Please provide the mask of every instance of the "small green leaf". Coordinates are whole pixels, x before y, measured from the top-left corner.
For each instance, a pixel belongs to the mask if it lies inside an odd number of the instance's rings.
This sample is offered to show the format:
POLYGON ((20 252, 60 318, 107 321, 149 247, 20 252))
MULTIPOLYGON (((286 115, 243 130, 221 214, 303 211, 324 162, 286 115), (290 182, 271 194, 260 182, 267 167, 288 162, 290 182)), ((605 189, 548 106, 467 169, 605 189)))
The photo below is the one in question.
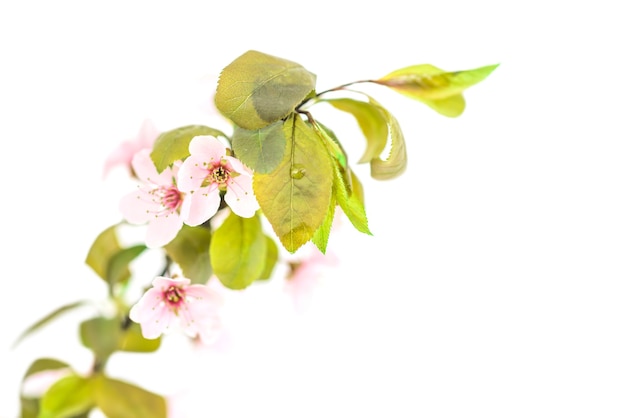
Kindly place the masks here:
POLYGON ((128 328, 121 333, 118 344, 118 349, 122 351, 131 352, 155 352, 160 346, 161 342, 161 338, 149 339, 144 338, 141 331, 140 325, 134 322, 131 322, 128 328))
POLYGON ((215 97, 216 108, 236 124, 247 130, 256 130, 283 119, 295 110, 296 106, 303 102, 315 87, 316 76, 297 63, 284 59, 256 51, 250 50, 243 54, 228 65, 221 72, 215 97))
POLYGON ((214 272, 225 287, 232 289, 243 289, 259 278, 264 271, 266 252, 266 238, 263 233, 260 218, 256 215, 250 218, 243 218, 235 214, 231 213, 214 233, 210 246, 210 256, 214 272))
POLYGON ((116 318, 95 317, 85 321, 80 324, 80 335, 81 343, 86 347, 92 350, 97 358, 101 360, 107 359, 110 355, 118 349, 121 331, 121 322, 116 318))
POLYGON ((320 226, 316 231, 311 240, 315 246, 319 249, 322 254, 325 254, 334 218, 335 210, 337 204, 334 195, 332 195, 328 211, 326 216, 323 222, 320 226))
MULTIPOLYGON (((70 367, 67 363, 51 358, 41 358, 34 361, 29 367, 22 379, 22 383, 30 376, 40 372, 42 372, 63 369, 70 369, 70 367)), ((27 397, 21 394, 20 398, 21 408, 21 418, 36 418, 39 416, 40 406, 40 398, 27 397)))
POLYGON ((112 255, 109 261, 106 274, 106 280, 110 287, 114 286, 117 283, 127 280, 130 276, 129 264, 147 248, 145 245, 137 245, 123 249, 112 255))
POLYGON ((370 103, 348 98, 342 98, 338 99, 330 99, 326 101, 339 110, 350 113, 356 120, 367 141, 367 145, 366 149, 358 163, 365 163, 369 162, 374 158, 380 156, 386 146, 388 137, 387 119, 378 106, 370 103))
POLYGON ((286 140, 283 128, 283 122, 279 121, 257 130, 246 130, 235 126, 232 138, 232 144, 235 155, 245 164, 254 171, 261 173, 269 173, 278 165, 283 158, 286 145, 286 140))
POLYGON ((76 375, 71 375, 60 379, 51 386, 41 399, 39 418, 70 418, 83 413, 94 407, 94 391, 93 382, 89 379, 76 375))
POLYGON ((339 167, 335 163, 335 173, 333 183, 333 194, 337 200, 337 202, 350 221, 357 230, 368 235, 373 235, 369 229, 362 193, 362 188, 360 183, 352 171, 349 172, 352 189, 348 188, 344 180, 339 167))
POLYGON ((218 130, 213 128, 201 125, 188 125, 162 133, 156 140, 150 155, 159 173, 176 161, 185 159, 189 154, 189 142, 196 136, 207 135, 227 138, 225 134, 218 130))
POLYGON ((64 313, 75 309, 84 305, 88 303, 88 301, 78 301, 73 303, 62 306, 58 308, 26 329, 18 338, 14 343, 13 347, 17 346, 23 339, 35 331, 39 329, 64 313))
POLYGON ((116 231, 119 224, 117 224, 107 228, 98 235, 90 248, 86 258, 86 264, 90 266, 102 279, 107 280, 107 274, 109 267, 109 263, 112 257, 122 249, 119 243, 116 231))
POLYGON ((370 97, 370 103, 378 107, 386 120, 389 135, 390 145, 389 154, 385 160, 378 157, 373 158, 370 163, 370 172, 372 177, 378 180, 386 180, 395 178, 402 174, 406 169, 407 163, 407 154, 405 140, 399 124, 396 118, 381 105, 370 97))
POLYGON ((273 238, 266 235, 265 237, 266 241, 266 248, 265 265, 263 270, 260 276, 257 280, 266 280, 270 278, 272 274, 277 263, 279 254, 278 247, 273 238))
POLYGON ((166 252, 171 259, 180 266, 183 275, 194 283, 206 283, 212 274, 212 270, 209 250, 211 239, 211 232, 207 229, 203 227, 192 227, 184 224, 183 227, 174 239, 164 247, 166 252))
POLYGON ((165 399, 159 395, 123 381, 100 375, 95 379, 94 390, 94 394, 96 406, 108 417, 113 418, 166 418, 167 414, 167 408, 165 399))
POLYGON ((310 240, 325 218, 329 207, 332 187, 332 168, 331 159, 322 139, 314 129, 303 121, 298 114, 293 114, 285 123, 284 127, 287 140, 287 145, 283 160, 273 172, 268 174, 254 173, 253 186, 257 200, 262 210, 282 244, 289 252, 293 252, 310 240))
POLYGON ((486 66, 470 70, 447 72, 429 64, 423 64, 403 68, 392 72, 373 82, 386 86, 408 97, 423 102, 444 116, 455 117, 461 115, 465 107, 465 101, 461 93, 466 89, 482 81, 487 77, 497 68, 499 64, 486 66))

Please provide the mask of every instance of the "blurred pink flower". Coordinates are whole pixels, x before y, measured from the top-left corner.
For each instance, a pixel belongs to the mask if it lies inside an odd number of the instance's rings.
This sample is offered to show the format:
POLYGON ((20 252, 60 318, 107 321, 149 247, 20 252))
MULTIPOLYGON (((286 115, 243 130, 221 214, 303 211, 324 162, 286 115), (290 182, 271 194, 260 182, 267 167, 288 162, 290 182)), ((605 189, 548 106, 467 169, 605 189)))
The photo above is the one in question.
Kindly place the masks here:
POLYGON ((190 280, 186 278, 170 278, 159 276, 152 281, 152 286, 131 309, 129 315, 130 319, 140 324, 143 336, 148 339, 158 338, 161 334, 169 332, 171 326, 177 325, 191 338, 199 337, 203 343, 210 344, 215 338, 215 334, 220 328, 218 310, 222 302, 221 297, 215 292, 205 285, 196 284, 190 285, 190 280))
POLYGON ((225 192, 224 200, 237 215, 244 217, 252 217, 259 208, 252 189, 252 176, 250 170, 243 165, 239 160, 227 154, 226 147, 217 139, 211 136, 195 136, 189 144, 190 155, 181 165, 178 178, 178 187, 182 192, 191 193, 191 201, 189 213, 186 223, 192 226, 199 225, 213 216, 219 208, 221 201, 221 192, 225 192))
POLYGON ((145 148, 151 149, 156 139, 160 134, 150 119, 146 119, 143 123, 135 139, 123 141, 106 159, 103 169, 103 177, 106 177, 111 170, 117 166, 122 166, 132 173, 132 168, 131 163, 134 156, 137 152, 145 148))
POLYGON ((292 269, 286 278, 284 290, 291 297, 295 310, 299 313, 304 313, 310 306, 314 294, 319 285, 327 269, 339 265, 339 259, 334 253, 330 252, 323 254, 317 248, 313 248, 307 256, 301 260, 290 263, 292 269))
POLYGON ((152 248, 164 246, 171 241, 182 227, 184 218, 189 211, 190 200, 185 198, 185 194, 179 191, 176 185, 176 175, 179 167, 175 164, 158 173, 156 168, 151 158, 149 149, 144 149, 136 153, 132 161, 133 169, 141 183, 136 190, 128 194, 121 199, 119 207, 124 218, 131 224, 148 224, 145 241, 147 246, 152 248))

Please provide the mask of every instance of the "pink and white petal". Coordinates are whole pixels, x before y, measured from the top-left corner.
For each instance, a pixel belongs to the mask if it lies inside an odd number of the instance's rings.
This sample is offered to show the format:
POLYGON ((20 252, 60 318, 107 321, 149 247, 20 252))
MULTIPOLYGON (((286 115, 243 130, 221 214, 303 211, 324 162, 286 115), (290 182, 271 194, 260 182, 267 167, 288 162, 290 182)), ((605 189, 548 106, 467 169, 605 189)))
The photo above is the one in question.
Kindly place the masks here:
POLYGON ((139 133, 136 139, 136 143, 139 148, 151 148, 154 144, 160 133, 154 124, 150 119, 145 119, 142 124, 140 128, 139 133))
POLYGON ((194 284, 187 287, 185 291, 186 296, 191 298, 197 301, 207 301, 214 304, 222 304, 222 297, 214 290, 205 285, 198 284, 194 284))
POLYGON ((196 136, 190 141, 189 150, 191 155, 202 157, 203 160, 207 162, 218 161, 226 155, 226 147, 215 137, 208 135, 196 136))
POLYGON ((160 315, 160 312, 164 305, 163 300, 163 294, 162 290, 153 287, 146 291, 136 304, 132 306, 129 312, 129 318, 133 321, 139 323, 143 322, 152 318, 156 315, 160 315))
POLYGON ((229 156, 224 157, 231 169, 235 171, 237 173, 244 175, 251 175, 252 173, 250 169, 244 165, 241 161, 236 158, 229 156))
POLYGON ((190 284, 190 279, 182 277, 177 277, 173 278, 162 276, 157 276, 151 281, 152 286, 164 292, 171 287, 180 287, 184 288, 190 284))
POLYGON ((245 175, 241 175, 233 178, 227 189, 224 199, 234 213, 242 217, 248 218, 253 216, 259 208, 259 205, 253 192, 252 187, 252 178, 245 175))
POLYGON ((202 224, 213 216, 219 208, 221 200, 219 190, 213 184, 209 187, 198 190, 192 194, 186 196, 185 200, 189 199, 190 201, 187 217, 184 221, 187 224, 191 226, 196 226, 202 224))
POLYGON ((200 189, 208 173, 202 158, 195 156, 188 156, 180 166, 177 177, 177 188, 182 192, 188 193, 200 189))
POLYGON ((153 339, 157 338, 162 334, 168 332, 171 324, 176 318, 176 315, 168 308, 165 307, 160 310, 160 315, 156 315, 151 319, 140 323, 143 337, 147 339, 153 339))
POLYGON ((152 248, 162 247, 172 241, 176 236, 182 227, 183 223, 182 219, 175 211, 166 216, 162 215, 162 216, 153 217, 149 223, 147 228, 145 242, 147 247, 152 248))
POLYGON ((159 173, 158 173, 150 156, 150 149, 142 149, 133 156, 132 162, 132 167, 135 173, 139 179, 145 182, 155 182, 159 177, 159 173))
POLYGON ((128 222, 132 224, 144 224, 153 218, 154 204, 151 197, 143 189, 139 189, 126 195, 120 200, 119 209, 122 215, 126 220, 128 222))

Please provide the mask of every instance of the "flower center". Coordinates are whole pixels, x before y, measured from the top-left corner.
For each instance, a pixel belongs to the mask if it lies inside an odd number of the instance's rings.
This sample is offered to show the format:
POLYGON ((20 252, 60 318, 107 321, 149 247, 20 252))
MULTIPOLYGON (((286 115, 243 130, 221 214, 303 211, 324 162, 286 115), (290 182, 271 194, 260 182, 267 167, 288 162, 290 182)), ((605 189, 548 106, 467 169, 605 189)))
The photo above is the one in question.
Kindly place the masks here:
POLYGON ((177 307, 184 302, 184 290, 178 287, 170 286, 164 293, 164 299, 170 306, 177 307))

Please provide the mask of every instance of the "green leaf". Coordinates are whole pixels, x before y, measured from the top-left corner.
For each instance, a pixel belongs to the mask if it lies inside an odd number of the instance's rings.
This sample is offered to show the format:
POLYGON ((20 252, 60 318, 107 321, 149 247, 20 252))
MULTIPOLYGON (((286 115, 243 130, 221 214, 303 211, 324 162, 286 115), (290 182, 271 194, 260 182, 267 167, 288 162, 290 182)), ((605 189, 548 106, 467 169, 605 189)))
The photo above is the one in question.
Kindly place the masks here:
POLYGON ((114 418, 166 418, 167 414, 166 400, 163 397, 154 393, 123 381, 100 375, 95 379, 94 389, 95 401, 96 405, 107 417, 114 418))
POLYGON ((190 155, 188 147, 191 140, 196 136, 207 135, 227 138, 225 134, 218 130, 213 128, 201 125, 188 125, 162 133, 156 140, 150 155, 159 173, 176 161, 183 160, 190 155))
POLYGON ((132 321, 126 330, 122 331, 117 345, 119 350, 129 352, 154 352, 160 347, 161 341, 161 337, 154 339, 147 339, 143 337, 141 330, 140 325, 132 321))
POLYGON ((174 239, 164 247, 166 252, 171 259, 180 266, 183 275, 194 283, 205 283, 212 275, 212 270, 209 250, 211 239, 211 232, 207 229, 203 227, 192 227, 184 224, 183 227, 174 239))
POLYGON ((386 120, 389 135, 390 145, 389 154, 385 160, 378 157, 372 159, 370 163, 370 172, 372 177, 378 180, 387 180, 395 178, 402 174, 406 170, 407 162, 407 152, 403 134, 396 118, 377 102, 372 98, 369 99, 371 104, 378 106, 386 120))
POLYGON ((244 289, 260 277, 264 270, 267 244, 259 216, 254 216, 250 218, 242 218, 232 212, 214 233, 210 246, 210 256, 214 272, 223 285, 231 289, 244 289))
POLYGON ((303 122, 298 114, 294 114, 286 121, 284 126, 287 144, 283 160, 273 172, 266 174, 254 173, 253 187, 258 202, 262 210, 282 244, 290 252, 294 252, 310 239, 325 219, 330 202, 333 177, 331 159, 323 141, 312 127, 303 122))
POLYGON ((323 222, 320 226, 316 231, 311 240, 316 247, 324 254, 325 254, 334 218, 335 210, 337 204, 334 195, 330 197, 331 199, 327 213, 325 218, 323 222))
MULTIPOLYGON (((51 358, 41 358, 34 361, 29 367, 22 379, 22 383, 30 376, 40 372, 63 369, 70 369, 70 367, 67 363, 51 358)), ((21 408, 21 418, 38 418, 40 407, 40 398, 27 397, 21 394, 20 398, 21 408)))
POLYGON ((236 124, 247 130, 257 130, 284 118, 294 111, 315 88, 316 76, 308 71, 299 64, 291 61, 256 51, 250 50, 243 54, 228 65, 221 72, 215 97, 216 108, 236 124))
POLYGON ((283 122, 279 121, 257 130, 247 130, 235 126, 232 138, 232 144, 234 153, 242 162, 255 171, 261 173, 269 173, 278 165, 283 158, 286 145, 286 140, 283 128, 283 122))
POLYGON ((97 359, 101 360, 105 360, 114 352, 118 349, 121 331, 121 324, 118 318, 95 317, 85 321, 80 324, 80 338, 83 345, 93 351, 97 359))
POLYGON ((106 280, 110 287, 114 286, 117 283, 127 280, 130 276, 129 264, 147 248, 145 245, 138 245, 123 249, 112 255, 107 266, 106 280))
POLYGON ((325 100, 339 110, 352 114, 356 120, 367 141, 367 146, 365 152, 357 163, 363 163, 370 162, 374 157, 379 157, 384 150, 387 143, 388 136, 387 119, 378 106, 371 103, 361 101, 348 98, 341 98, 337 99, 331 99, 325 100))
POLYGON ((76 375, 71 375, 60 379, 51 386, 41 399, 39 418, 69 418, 83 413, 94 407, 94 388, 92 380, 76 375))
POLYGON ((260 276, 257 280, 266 280, 270 278, 272 274, 277 263, 279 254, 278 247, 273 238, 266 235, 265 237, 266 241, 266 248, 265 265, 263 270, 260 276))
POLYGON ((110 259, 122 249, 119 243, 116 231, 118 224, 116 224, 107 228, 98 235, 90 248, 86 258, 86 264, 90 266, 102 279, 107 280, 110 259))
POLYGON ((26 329, 18 338, 14 343, 13 347, 17 346, 23 339, 29 335, 42 327, 58 317, 64 313, 68 312, 75 309, 88 303, 88 301, 78 301, 73 303, 62 306, 58 308, 26 329))
POLYGON ((487 77, 497 68, 499 64, 486 66, 470 70, 447 72, 429 64, 423 64, 406 67, 392 72, 373 82, 386 86, 408 97, 423 102, 444 116, 455 117, 461 115, 465 107, 465 101, 461 93, 466 89, 482 81, 487 77))
POLYGON ((357 230, 368 235, 373 235, 369 229, 363 198, 362 187, 360 183, 352 171, 349 172, 352 188, 351 190, 345 182, 337 164, 335 164, 335 173, 333 181, 333 194, 337 200, 337 202, 350 221, 357 230))

